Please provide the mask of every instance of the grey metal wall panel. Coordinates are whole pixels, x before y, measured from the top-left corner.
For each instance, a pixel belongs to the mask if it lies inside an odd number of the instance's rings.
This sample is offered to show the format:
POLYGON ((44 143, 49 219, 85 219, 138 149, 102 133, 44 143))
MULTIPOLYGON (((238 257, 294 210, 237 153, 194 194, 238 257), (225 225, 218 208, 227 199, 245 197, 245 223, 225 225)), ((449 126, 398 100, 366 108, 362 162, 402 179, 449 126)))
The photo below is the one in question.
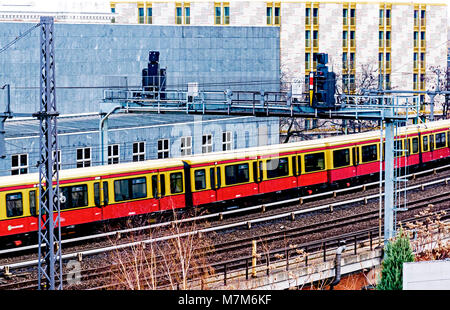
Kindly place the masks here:
MULTIPOLYGON (((141 69, 147 66, 148 50, 160 50, 160 65, 167 68, 167 87, 186 88, 186 83, 194 81, 201 83, 213 81, 221 85, 211 86, 214 90, 224 90, 228 82, 242 82, 232 88, 238 90, 258 90, 275 91, 279 90, 279 85, 245 85, 246 80, 279 80, 279 27, 230 27, 131 25, 103 24, 55 24, 55 42, 57 101, 58 109, 62 114, 98 111, 97 103, 102 97, 102 88, 70 89, 65 87, 104 87, 106 76, 129 76, 129 83, 140 84, 141 69)), ((14 112, 38 111, 39 75, 39 29, 35 29, 32 33, 19 41, 6 51, 0 54, 0 80, 2 84, 10 83, 12 87, 12 108, 14 112)), ((30 28, 34 24, 26 23, 0 23, 0 40, 2 46, 30 28)), ((0 92, 0 101, 3 106, 4 93, 0 92)))

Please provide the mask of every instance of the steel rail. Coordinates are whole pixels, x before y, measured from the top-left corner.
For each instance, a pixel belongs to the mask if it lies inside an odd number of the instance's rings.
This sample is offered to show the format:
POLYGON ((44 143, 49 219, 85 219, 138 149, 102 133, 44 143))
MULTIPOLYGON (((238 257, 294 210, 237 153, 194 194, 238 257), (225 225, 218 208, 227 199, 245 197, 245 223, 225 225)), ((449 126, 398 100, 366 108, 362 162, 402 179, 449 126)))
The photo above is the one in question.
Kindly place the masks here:
MULTIPOLYGON (((143 226, 104 233, 61 240, 61 244, 68 244, 93 239, 104 238, 120 234, 124 234, 158 228, 166 226, 170 226, 176 223, 184 223, 213 218, 222 217, 225 215, 240 213, 244 213, 250 211, 260 209, 264 207, 268 207, 292 203, 326 196, 335 195, 342 193, 359 189, 365 190, 366 188, 379 185, 379 181, 361 185, 359 185, 347 188, 320 193, 279 201, 261 204, 253 206, 220 212, 177 220, 143 226)), ((416 178, 416 176, 431 173, 435 173, 439 170, 444 170, 450 168, 450 165, 447 165, 406 175, 402 178, 416 178)), ((33 245, 10 249, 0 250, 0 255, 35 249, 39 246, 36 244, 33 245)), ((326 205, 330 208, 343 204, 343 202, 336 203, 333 203, 326 205)), ((325 209, 325 206, 310 208, 311 212, 318 210, 325 209)), ((372 199, 380 195, 379 192, 378 194, 365 197, 367 199, 372 199)), ((310 209, 297 211, 295 214, 300 214, 305 212, 310 209)), ((409 189, 414 189, 423 185, 418 185, 409 189)), ((424 184, 423 186, 428 186, 428 184, 424 184)), ((442 178, 438 182, 442 182, 442 178)), ((0 270, 3 268, 0 265, 0 270)))
MULTIPOLYGON (((288 218, 293 216, 325 209, 331 209, 336 206, 354 203, 362 201, 366 202, 369 200, 379 198, 380 194, 375 194, 364 197, 344 201, 335 203, 327 204, 297 211, 283 213, 281 214, 249 220, 208 228, 171 235, 131 242, 118 245, 80 251, 62 255, 61 258, 64 260, 74 259, 79 257, 80 255, 85 256, 93 255, 131 247, 141 244, 147 244, 170 240, 177 238, 181 238, 193 235, 197 235, 210 232, 230 229, 245 226, 249 227, 253 224, 270 221, 283 218, 288 218)), ((1 265, 0 270, 20 268, 33 266, 37 264, 38 260, 37 259, 27 261, 9 264, 1 265)), ((442 179, 433 181, 418 185, 414 185, 409 188, 398 190, 398 192, 419 188, 423 189, 428 186, 443 183, 448 184, 450 177, 447 177, 442 179)))

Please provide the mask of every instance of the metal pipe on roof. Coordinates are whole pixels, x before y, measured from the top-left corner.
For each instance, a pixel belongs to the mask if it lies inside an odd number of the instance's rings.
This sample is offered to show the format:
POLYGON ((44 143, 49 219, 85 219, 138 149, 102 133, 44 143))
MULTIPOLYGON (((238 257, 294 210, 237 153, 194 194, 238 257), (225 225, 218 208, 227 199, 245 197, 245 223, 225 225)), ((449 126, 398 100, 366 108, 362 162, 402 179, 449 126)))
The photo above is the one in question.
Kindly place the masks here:
POLYGON ((99 140, 101 159, 101 164, 104 165, 105 163, 105 145, 107 145, 107 130, 104 130, 104 126, 108 119, 110 115, 114 113, 118 110, 122 108, 122 106, 116 106, 109 112, 103 117, 101 119, 99 125, 99 140))

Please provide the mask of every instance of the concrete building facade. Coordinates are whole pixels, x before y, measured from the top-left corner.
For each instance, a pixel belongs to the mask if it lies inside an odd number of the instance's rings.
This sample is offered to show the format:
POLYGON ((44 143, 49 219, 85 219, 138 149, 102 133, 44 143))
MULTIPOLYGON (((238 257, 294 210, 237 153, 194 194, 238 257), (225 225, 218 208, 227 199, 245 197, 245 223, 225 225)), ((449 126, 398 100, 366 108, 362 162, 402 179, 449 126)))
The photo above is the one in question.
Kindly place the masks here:
MULTIPOLYGON (((338 76, 338 86, 345 92, 353 93, 359 89, 368 74, 375 76, 372 87, 377 87, 380 82, 384 88, 391 88, 413 90, 426 90, 434 88, 436 84, 435 68, 446 69, 447 11, 447 3, 426 3, 406 1, 389 2, 379 1, 279 1, 275 2, 263 1, 237 1, 219 2, 200 0, 194 0, 189 2, 169 1, 135 2, 131 1, 111 1, 110 4, 117 23, 139 23, 161 25, 204 25, 225 27, 248 26, 279 27, 280 69, 284 89, 289 89, 294 82, 303 84, 308 73, 316 67, 313 59, 314 53, 328 53, 329 63, 338 76)), ((438 109, 444 100, 440 97, 435 99, 438 109)), ((429 100, 423 96, 422 101, 429 100)))

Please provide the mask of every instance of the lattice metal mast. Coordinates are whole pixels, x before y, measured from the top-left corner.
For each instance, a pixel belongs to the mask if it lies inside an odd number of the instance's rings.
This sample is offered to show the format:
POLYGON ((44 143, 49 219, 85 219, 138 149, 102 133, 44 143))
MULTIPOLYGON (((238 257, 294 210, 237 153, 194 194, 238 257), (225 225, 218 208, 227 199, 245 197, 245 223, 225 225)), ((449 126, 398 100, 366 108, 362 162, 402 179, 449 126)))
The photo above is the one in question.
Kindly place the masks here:
POLYGON ((59 188, 59 166, 53 164, 58 162, 57 124, 57 119, 58 113, 56 109, 55 90, 55 68, 54 45, 54 22, 53 17, 40 17, 40 111, 34 115, 40 122, 40 150, 39 173, 39 223, 38 238, 39 248, 38 253, 39 257, 38 270, 38 289, 62 289, 62 269, 61 246, 60 211, 59 188), (45 285, 41 284, 44 279, 45 285))

